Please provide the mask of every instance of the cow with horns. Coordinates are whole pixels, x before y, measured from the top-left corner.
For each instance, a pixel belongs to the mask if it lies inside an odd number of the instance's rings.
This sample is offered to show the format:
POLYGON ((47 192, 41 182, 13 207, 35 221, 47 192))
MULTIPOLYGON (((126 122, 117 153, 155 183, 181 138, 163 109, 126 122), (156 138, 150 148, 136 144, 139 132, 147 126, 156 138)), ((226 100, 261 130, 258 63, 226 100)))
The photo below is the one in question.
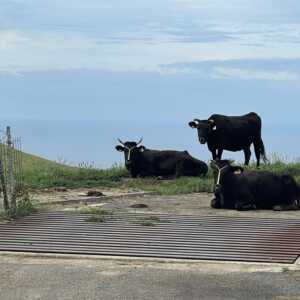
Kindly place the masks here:
POLYGON ((264 144, 261 137, 261 131, 262 125, 261 118, 254 112, 241 116, 227 116, 216 114, 212 115, 206 120, 195 119, 188 123, 190 127, 197 129, 199 142, 203 144, 207 143, 208 149, 211 151, 213 160, 222 158, 222 154, 224 150, 233 151, 244 151, 245 159, 245 165, 248 165, 251 157, 251 152, 250 147, 253 143, 257 160, 257 167, 259 167, 261 155, 265 163, 267 161, 264 144))
POLYGON ((177 177, 184 176, 205 176, 208 170, 208 166, 203 162, 193 157, 186 151, 177 151, 167 150, 163 151, 147 149, 145 146, 141 145, 142 139, 137 142, 122 142, 119 138, 118 140, 120 144, 115 147, 117 151, 124 153, 125 159, 125 167, 129 170, 132 177, 134 178, 138 176, 142 177, 151 176, 173 176, 177 177))
POLYGON ((236 166, 232 165, 232 161, 226 160, 211 161, 211 166, 213 170, 215 178, 215 197, 210 204, 214 208, 222 208, 242 210, 261 209, 288 210, 295 210, 299 208, 300 191, 299 187, 294 178, 289 175, 278 175, 268 171, 246 171, 240 166, 236 166))

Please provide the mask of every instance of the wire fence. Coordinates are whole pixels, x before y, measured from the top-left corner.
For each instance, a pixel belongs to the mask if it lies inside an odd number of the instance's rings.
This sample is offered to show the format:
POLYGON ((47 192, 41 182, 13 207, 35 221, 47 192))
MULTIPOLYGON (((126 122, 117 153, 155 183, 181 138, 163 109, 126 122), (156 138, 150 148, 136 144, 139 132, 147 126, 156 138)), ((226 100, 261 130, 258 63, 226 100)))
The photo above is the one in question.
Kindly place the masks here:
POLYGON ((5 129, 7 130, 0 130, 0 185, 3 202, 3 207, 5 211, 10 211, 12 215, 16 212, 18 198, 22 192, 23 188, 23 177, 22 146, 21 137, 12 137, 10 126, 5 129))

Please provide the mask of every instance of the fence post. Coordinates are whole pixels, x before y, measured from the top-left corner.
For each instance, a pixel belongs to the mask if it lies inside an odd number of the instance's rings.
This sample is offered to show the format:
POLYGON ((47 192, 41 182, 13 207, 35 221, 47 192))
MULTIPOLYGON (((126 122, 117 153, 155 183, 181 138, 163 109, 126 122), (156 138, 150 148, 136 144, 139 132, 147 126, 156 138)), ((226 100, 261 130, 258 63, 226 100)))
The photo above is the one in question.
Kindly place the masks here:
POLYGON ((5 211, 8 211, 9 209, 9 204, 7 192, 5 181, 5 178, 3 164, 1 159, 0 162, 0 180, 3 196, 3 203, 5 211))
POLYGON ((7 126, 6 131, 7 138, 8 156, 8 182, 10 203, 11 213, 14 216, 16 213, 16 204, 15 185, 14 170, 13 165, 14 167, 13 157, 13 153, 14 149, 11 134, 11 130, 9 126, 7 126))

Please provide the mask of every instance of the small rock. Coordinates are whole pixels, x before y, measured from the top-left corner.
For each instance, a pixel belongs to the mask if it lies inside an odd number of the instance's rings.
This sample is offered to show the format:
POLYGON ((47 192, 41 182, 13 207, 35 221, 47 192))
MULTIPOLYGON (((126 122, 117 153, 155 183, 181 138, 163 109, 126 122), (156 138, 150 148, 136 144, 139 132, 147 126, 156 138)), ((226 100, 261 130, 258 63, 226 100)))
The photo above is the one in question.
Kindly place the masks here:
POLYGON ((133 208, 148 208, 148 205, 144 204, 134 204, 129 207, 133 208))
POLYGON ((100 197, 105 195, 101 192, 99 191, 90 190, 92 191, 88 191, 87 194, 88 197, 100 197))

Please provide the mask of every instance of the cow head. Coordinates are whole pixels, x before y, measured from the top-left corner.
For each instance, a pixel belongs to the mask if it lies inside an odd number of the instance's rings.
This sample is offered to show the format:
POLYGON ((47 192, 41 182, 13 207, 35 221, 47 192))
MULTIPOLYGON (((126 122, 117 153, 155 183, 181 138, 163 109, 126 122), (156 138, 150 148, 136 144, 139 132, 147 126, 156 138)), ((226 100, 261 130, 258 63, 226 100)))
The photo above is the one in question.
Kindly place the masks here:
POLYGON ((234 166, 231 164, 235 161, 229 160, 213 160, 210 165, 214 173, 215 187, 215 192, 220 192, 222 188, 222 180, 226 175, 231 173, 232 174, 243 173, 244 169, 240 166, 234 166))
POLYGON ((210 134, 217 129, 215 122, 213 119, 205 120, 194 119, 193 121, 189 122, 189 126, 192 128, 196 128, 198 132, 198 135, 199 141, 201 144, 205 144, 207 141, 210 134))
POLYGON ((141 153, 145 151, 146 148, 143 146, 139 144, 141 144, 143 139, 142 138, 137 142, 122 142, 119 138, 118 140, 121 145, 118 145, 115 147, 117 151, 122 152, 124 152, 125 162, 126 167, 130 167, 135 158, 141 153))

